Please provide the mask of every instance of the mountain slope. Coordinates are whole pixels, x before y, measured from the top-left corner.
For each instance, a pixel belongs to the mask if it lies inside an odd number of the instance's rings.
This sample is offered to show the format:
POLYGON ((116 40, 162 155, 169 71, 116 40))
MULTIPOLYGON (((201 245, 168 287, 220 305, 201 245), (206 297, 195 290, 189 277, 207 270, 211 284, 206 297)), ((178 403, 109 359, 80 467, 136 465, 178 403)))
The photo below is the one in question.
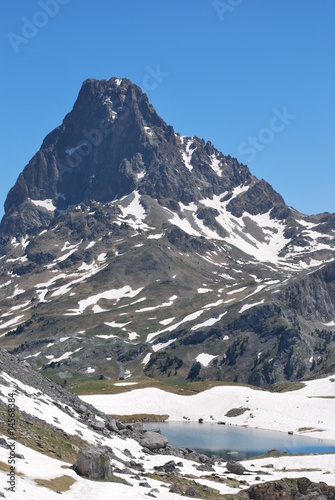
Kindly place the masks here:
POLYGON ((112 78, 108 81, 89 80, 84 83, 74 106, 61 125, 46 137, 40 150, 25 168, 7 197, 4 217, 1 223, 0 328, 0 345, 20 354, 49 376, 71 384, 90 378, 113 378, 145 375, 179 381, 201 378, 247 382, 261 386, 329 373, 334 369, 335 349, 335 307, 334 286, 335 216, 331 214, 306 216, 287 206, 282 198, 266 181, 255 178, 246 166, 216 150, 213 145, 198 138, 180 136, 160 118, 139 88, 128 80, 112 78))

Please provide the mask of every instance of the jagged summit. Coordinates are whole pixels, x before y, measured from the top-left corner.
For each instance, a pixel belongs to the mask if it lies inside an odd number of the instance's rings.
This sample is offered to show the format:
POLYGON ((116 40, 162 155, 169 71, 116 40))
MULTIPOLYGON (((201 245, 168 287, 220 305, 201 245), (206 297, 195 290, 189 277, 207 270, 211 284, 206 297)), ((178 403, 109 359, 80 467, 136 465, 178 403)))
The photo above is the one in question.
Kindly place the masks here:
MULTIPOLYGON (((137 190, 154 198, 167 207, 176 208, 178 202, 189 203, 203 198, 230 192, 238 186, 253 184, 257 181, 246 166, 216 150, 213 145, 198 138, 181 137, 159 117, 142 90, 127 79, 113 78, 101 81, 90 79, 84 82, 72 110, 65 118, 62 124, 46 136, 40 149, 21 173, 14 187, 10 190, 5 203, 5 214, 0 227, 1 234, 23 235, 48 224, 57 215, 70 207, 89 200, 109 202, 137 190)), ((278 206, 276 215, 288 216, 289 212, 282 198, 263 181, 239 202, 235 201, 231 206, 232 212, 238 214, 244 208, 251 213, 259 211, 259 195, 265 196, 260 209, 278 206)))
POLYGON ((134 156, 138 155, 137 164, 148 149, 145 143, 145 123, 165 130, 168 128, 149 104, 147 98, 140 89, 129 81, 113 78, 109 81, 85 80, 72 110, 65 118, 62 124, 44 138, 41 148, 28 164, 9 193, 5 205, 5 215, 0 231, 12 234, 23 233, 47 223, 59 212, 71 206, 90 199, 101 201, 110 201, 117 196, 129 193, 134 181, 128 166, 129 161, 137 162, 134 156))

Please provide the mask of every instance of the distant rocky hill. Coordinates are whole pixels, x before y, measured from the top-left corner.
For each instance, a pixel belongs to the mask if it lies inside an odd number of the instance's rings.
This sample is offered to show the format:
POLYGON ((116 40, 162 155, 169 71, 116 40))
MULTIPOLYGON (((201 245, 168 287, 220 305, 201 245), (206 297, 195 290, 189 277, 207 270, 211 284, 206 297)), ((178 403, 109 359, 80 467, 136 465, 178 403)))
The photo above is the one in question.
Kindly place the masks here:
POLYGON ((144 376, 169 379, 174 382, 202 379, 246 382, 264 387, 283 381, 311 378, 334 371, 335 363, 335 215, 327 213, 307 216, 286 205, 282 197, 266 181, 255 178, 246 166, 197 137, 182 137, 162 120, 139 88, 126 79, 113 78, 107 81, 86 80, 72 109, 61 124, 45 138, 40 149, 25 168, 7 197, 0 227, 0 345, 24 358, 43 374, 69 386, 86 381, 144 376))

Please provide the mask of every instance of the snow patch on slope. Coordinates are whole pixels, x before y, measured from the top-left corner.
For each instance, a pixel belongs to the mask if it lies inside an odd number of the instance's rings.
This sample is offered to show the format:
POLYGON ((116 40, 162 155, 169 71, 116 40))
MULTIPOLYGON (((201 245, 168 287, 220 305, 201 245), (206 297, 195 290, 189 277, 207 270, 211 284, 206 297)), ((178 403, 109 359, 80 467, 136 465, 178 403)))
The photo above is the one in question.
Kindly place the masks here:
POLYGON ((130 298, 134 297, 140 293, 143 289, 143 287, 136 289, 138 290, 133 290, 129 285, 125 285, 125 286, 119 289, 113 289, 91 296, 86 299, 82 300, 78 302, 78 309, 72 309, 68 310, 74 315, 81 314, 89 307, 95 305, 98 301, 102 299, 107 300, 114 300, 117 302, 123 298, 130 298))

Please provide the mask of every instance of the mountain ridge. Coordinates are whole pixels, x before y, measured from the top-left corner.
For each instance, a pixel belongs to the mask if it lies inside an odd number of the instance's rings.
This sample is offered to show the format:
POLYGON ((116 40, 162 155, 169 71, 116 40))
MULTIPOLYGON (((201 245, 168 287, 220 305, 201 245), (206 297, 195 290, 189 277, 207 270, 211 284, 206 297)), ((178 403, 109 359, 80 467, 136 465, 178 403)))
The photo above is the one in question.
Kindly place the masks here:
POLYGON ((180 136, 159 117, 141 89, 126 79, 103 80, 85 80, 72 110, 59 126, 46 136, 39 151, 26 166, 8 195, 0 228, 2 270, 0 276, 0 345, 25 356, 33 365, 58 381, 92 378, 115 378, 129 376, 171 377, 177 381, 200 377, 218 380, 235 380, 266 386, 284 381, 324 375, 334 368, 335 292, 333 266, 335 250, 335 214, 307 216, 286 205, 284 199, 267 182, 252 175, 247 166, 215 149, 212 144, 196 137, 180 136), (208 362, 200 363, 206 353, 208 362))

